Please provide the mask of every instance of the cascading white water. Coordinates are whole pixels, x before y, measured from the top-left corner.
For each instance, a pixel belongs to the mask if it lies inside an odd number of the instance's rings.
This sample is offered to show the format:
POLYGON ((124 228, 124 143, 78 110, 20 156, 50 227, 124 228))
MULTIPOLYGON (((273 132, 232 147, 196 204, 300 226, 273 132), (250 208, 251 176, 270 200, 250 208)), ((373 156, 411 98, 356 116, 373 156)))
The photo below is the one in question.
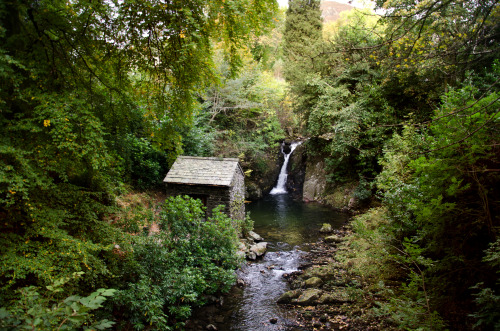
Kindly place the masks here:
POLYGON ((290 147, 290 151, 288 154, 284 153, 283 149, 283 145, 281 149, 284 156, 284 162, 279 174, 278 181, 276 185, 270 192, 271 195, 283 194, 287 193, 286 186, 286 182, 288 174, 287 171, 287 167, 289 160, 290 156, 293 152, 297 146, 298 146, 303 142, 293 142, 290 147))

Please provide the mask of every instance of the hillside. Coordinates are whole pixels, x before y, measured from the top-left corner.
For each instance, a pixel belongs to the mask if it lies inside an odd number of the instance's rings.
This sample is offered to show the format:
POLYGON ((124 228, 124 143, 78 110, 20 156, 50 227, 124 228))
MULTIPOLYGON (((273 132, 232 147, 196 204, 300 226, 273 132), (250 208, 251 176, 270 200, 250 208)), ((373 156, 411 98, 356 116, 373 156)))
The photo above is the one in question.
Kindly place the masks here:
POLYGON ((323 22, 326 23, 330 22, 335 21, 340 17, 340 13, 343 11, 348 11, 354 8, 354 7, 349 5, 340 3, 333 1, 322 1, 320 6, 322 13, 323 22))

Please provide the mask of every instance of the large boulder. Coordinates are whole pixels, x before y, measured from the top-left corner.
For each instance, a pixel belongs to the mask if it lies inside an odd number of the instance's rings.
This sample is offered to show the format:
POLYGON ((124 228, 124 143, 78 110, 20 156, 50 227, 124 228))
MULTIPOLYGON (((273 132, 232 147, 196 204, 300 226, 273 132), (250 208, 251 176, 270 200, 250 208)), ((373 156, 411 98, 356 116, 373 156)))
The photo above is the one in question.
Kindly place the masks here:
POLYGON ((301 293, 301 290, 291 290, 293 291, 288 291, 282 294, 278 300, 277 299, 277 303, 284 304, 289 304, 293 302, 293 299, 295 299, 299 297, 301 293))
POLYGON ((263 256, 266 253, 267 249, 267 242, 259 242, 259 243, 252 245, 249 250, 250 253, 254 253, 257 257, 263 256))
POLYGON ((316 160, 308 160, 306 167, 305 176, 303 187, 303 201, 321 201, 325 195, 325 191, 327 184, 327 180, 324 159, 316 160))
POLYGON ((323 281, 318 277, 312 277, 306 280, 305 281, 305 287, 310 288, 316 288, 322 285, 323 283, 323 281))
POLYGON ((314 305, 318 303, 318 299, 320 298, 323 293, 324 292, 318 289, 308 289, 304 291, 303 291, 299 297, 295 300, 294 299, 294 303, 301 305, 314 305))

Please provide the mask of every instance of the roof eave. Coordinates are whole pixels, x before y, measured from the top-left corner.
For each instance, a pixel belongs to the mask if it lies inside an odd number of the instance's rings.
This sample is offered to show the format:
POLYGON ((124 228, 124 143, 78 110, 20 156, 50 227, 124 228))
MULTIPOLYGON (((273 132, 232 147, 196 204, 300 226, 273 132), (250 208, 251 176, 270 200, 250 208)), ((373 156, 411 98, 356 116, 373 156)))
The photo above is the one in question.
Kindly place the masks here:
POLYGON ((231 187, 231 185, 224 185, 210 184, 194 183, 176 182, 168 181, 164 180, 163 182, 166 184, 174 184, 181 185, 198 186, 207 186, 224 187, 231 187))

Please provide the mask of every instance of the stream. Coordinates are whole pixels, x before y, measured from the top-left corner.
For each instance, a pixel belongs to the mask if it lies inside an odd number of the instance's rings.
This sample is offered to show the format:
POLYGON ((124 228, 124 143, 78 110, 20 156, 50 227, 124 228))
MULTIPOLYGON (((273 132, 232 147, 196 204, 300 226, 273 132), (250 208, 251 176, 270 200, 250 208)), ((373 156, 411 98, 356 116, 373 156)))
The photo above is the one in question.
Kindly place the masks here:
POLYGON ((238 277, 244 281, 246 285, 241 294, 227 298, 224 304, 225 323, 218 325, 218 330, 238 330, 242 331, 257 330, 305 330, 294 324, 294 320, 290 313, 276 304, 277 299, 287 290, 287 284, 282 275, 298 270, 303 252, 308 250, 308 244, 318 241, 319 231, 323 223, 330 223, 334 228, 338 228, 346 221, 347 217, 324 206, 312 203, 308 204, 293 200, 286 194, 278 194, 265 197, 248 205, 247 209, 255 223, 254 228, 268 243, 268 251, 262 259, 254 262, 248 262, 238 273, 238 277), (276 319, 276 324, 271 323, 271 319, 276 319))

